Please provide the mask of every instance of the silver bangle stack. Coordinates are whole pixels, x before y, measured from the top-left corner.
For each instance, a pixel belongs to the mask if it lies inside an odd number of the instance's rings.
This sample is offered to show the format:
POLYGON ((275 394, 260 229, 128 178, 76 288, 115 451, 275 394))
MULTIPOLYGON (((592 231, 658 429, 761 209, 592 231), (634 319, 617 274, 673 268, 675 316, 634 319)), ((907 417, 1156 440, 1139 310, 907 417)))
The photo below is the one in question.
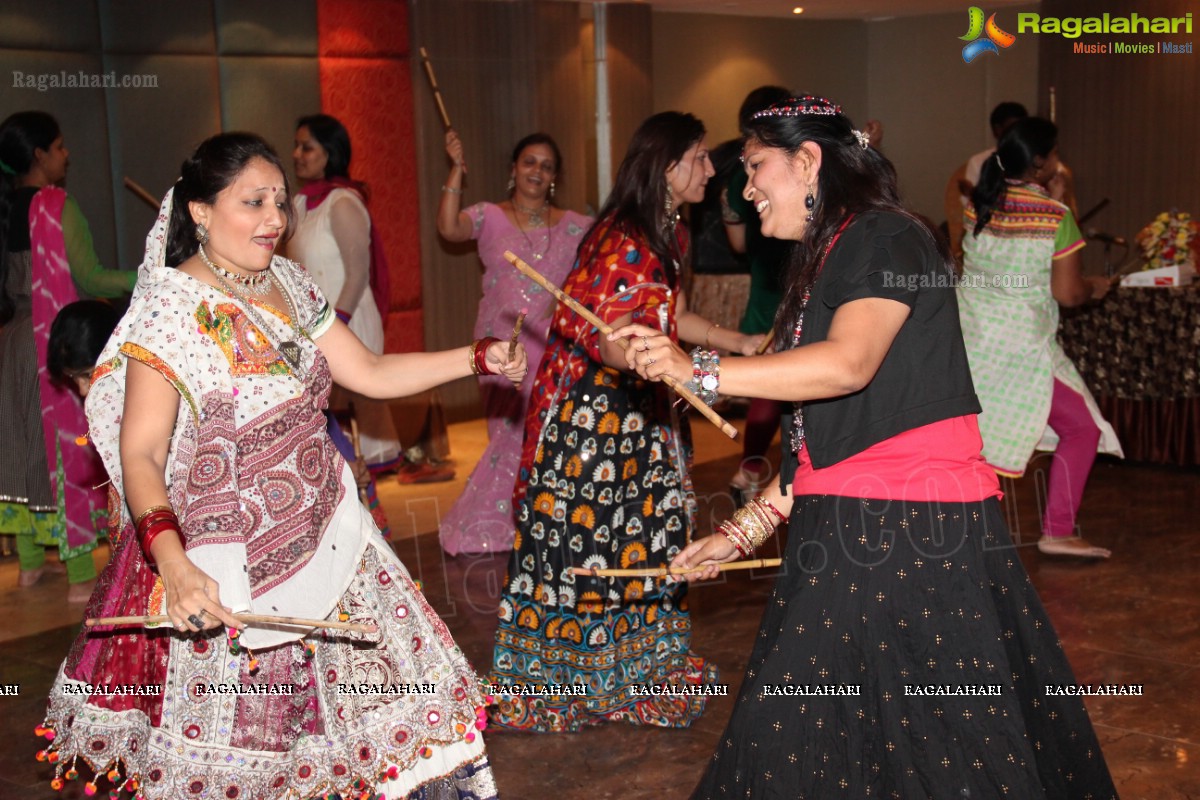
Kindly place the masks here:
POLYGON ((720 358, 717 351, 697 347, 692 350, 693 376, 685 387, 698 396, 710 407, 714 404, 718 397, 720 370, 720 358))

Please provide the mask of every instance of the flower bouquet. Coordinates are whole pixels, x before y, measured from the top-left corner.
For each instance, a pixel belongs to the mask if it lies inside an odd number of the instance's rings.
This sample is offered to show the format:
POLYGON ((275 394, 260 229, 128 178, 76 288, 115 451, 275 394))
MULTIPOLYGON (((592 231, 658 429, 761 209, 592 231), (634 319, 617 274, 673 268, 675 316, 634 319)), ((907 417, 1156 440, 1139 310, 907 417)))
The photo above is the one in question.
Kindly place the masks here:
POLYGON ((1141 272, 1136 272, 1122 280, 1122 286, 1178 286, 1188 284, 1194 278, 1197 253, 1200 248, 1200 224, 1187 213, 1173 211, 1160 213, 1138 233, 1135 239, 1141 250, 1145 263, 1141 272))

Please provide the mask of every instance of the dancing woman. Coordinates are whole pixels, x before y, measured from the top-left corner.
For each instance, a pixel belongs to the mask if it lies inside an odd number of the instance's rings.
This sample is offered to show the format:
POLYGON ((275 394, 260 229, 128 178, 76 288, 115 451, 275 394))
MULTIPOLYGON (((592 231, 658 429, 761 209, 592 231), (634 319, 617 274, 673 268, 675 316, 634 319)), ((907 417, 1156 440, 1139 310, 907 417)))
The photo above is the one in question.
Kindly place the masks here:
MULTIPOLYGON (((554 683, 583 685, 587 696, 552 698, 506 697, 492 711, 492 720, 504 726, 540 732, 573 731, 605 720, 685 728, 703 712, 704 697, 647 697, 636 694, 640 686, 698 684, 715 680, 716 668, 690 652, 690 620, 682 586, 664 588, 648 579, 579 578, 570 567, 664 566, 691 538, 694 512, 687 420, 678 413, 664 387, 650 384, 627 372, 621 349, 565 307, 555 313, 547 350, 536 373, 514 501, 518 510, 518 530, 501 597, 491 679, 500 684, 554 683)), ((703 124, 689 113, 665 112, 649 117, 635 133, 615 179, 613 191, 580 248, 579 261, 563 289, 610 324, 645 323, 652 334, 701 342, 710 333, 722 348, 751 352, 761 339, 718 328, 689 310, 679 284, 689 236, 676 215, 681 204, 699 201, 714 170, 708 159, 703 124)))
MULTIPOLYGON (((559 286, 573 265, 580 240, 591 222, 590 218, 555 206, 553 200, 562 160, 557 144, 546 134, 534 133, 517 142, 512 155, 508 198, 498 203, 481 202, 461 210, 463 177, 466 171, 462 141, 453 129, 446 134, 446 150, 452 162, 438 209, 438 232, 452 243, 476 239, 483 268, 482 295, 475 325, 475 335, 508 338, 520 311, 528 310, 520 333, 533 365, 541 362, 555 301, 537 285, 517 273, 502 255, 507 250, 515 253, 559 286)), ((490 441, 458 501, 441 521, 440 536, 443 548, 452 555, 464 553, 504 552, 511 549, 515 527, 512 499, 532 378, 515 388, 505 382, 482 376, 480 381, 490 441)))
POLYGON ((80 399, 70 387, 53 380, 46 368, 50 328, 58 312, 83 292, 94 297, 119 298, 132 290, 137 272, 104 269, 95 253, 88 224, 75 200, 59 186, 66 178, 70 157, 57 121, 45 112, 29 111, 13 114, 0 125, 0 441, 4 441, 5 455, 0 461, 0 533, 15 533, 20 567, 18 582, 23 588, 36 584, 46 568, 45 545, 56 545, 70 584, 67 601, 81 603, 90 597, 96 576, 92 553, 105 512, 104 492, 92 488, 104 482, 102 464, 86 440, 86 423, 80 399))
POLYGON ((1042 553, 1089 558, 1108 558, 1110 550, 1091 544, 1076 534, 1076 518, 1086 482, 1098 451, 1123 456, 1113 428, 1104 420, 1084 381, 1057 341, 1060 305, 1069 307, 1105 297, 1111 283, 1102 276, 1083 277, 1081 251, 1085 243, 1069 207, 1051 198, 1046 187, 1058 174, 1057 127, 1047 120, 1030 116, 1014 123, 1000 138, 995 153, 985 161, 965 215, 969 230, 964 239, 964 280, 957 295, 968 358, 983 410, 980 420, 984 457, 1001 475, 1022 476, 1035 449, 1053 450, 1047 485, 1048 494, 1039 549, 1042 553))
POLYGON ((86 767, 95 772, 87 793, 106 781, 152 800, 193 796, 276 798, 354 796, 491 798, 496 792, 476 724, 484 702, 467 662, 357 498, 350 468, 328 437, 324 412, 333 381, 376 399, 412 393, 477 372, 499 373, 518 383, 526 371, 523 348, 509 360, 507 344, 491 339, 446 352, 376 355, 359 342, 298 264, 273 255, 292 222, 287 184, 277 154, 253 134, 227 133, 210 138, 185 162, 150 234, 134 301, 103 352, 87 405, 91 430, 111 477, 113 555, 87 611, 92 617, 166 613, 168 626, 79 634, 56 679, 41 732, 52 742, 42 756, 57 763, 56 785, 86 767), (374 623, 378 633, 344 635, 297 626, 244 627, 234 612, 374 623), (360 685, 430 687, 430 691, 367 693, 344 689, 360 685), (134 694, 102 694, 89 688, 104 684, 149 687, 134 694))
MULTIPOLYGON (((733 714, 693 798, 966 797, 1114 798, 1115 790, 1081 699, 1051 695, 1046 687, 1075 682, 1056 635, 1013 547, 1000 506, 997 477, 980 455, 979 412, 963 347, 949 255, 922 224, 901 208, 892 166, 829 100, 805 95, 756 114, 745 128, 746 198, 761 216, 763 234, 796 241, 785 297, 775 321, 784 352, 720 363, 719 391, 796 403, 784 436, 791 452, 780 479, 711 536, 688 545, 672 563, 677 567, 707 566, 689 579, 715 577, 718 564, 750 554, 787 518, 786 564, 766 608, 733 714)), ((614 332, 642 345, 627 352, 627 363, 647 379, 691 379, 693 361, 668 338, 640 324, 614 332)))

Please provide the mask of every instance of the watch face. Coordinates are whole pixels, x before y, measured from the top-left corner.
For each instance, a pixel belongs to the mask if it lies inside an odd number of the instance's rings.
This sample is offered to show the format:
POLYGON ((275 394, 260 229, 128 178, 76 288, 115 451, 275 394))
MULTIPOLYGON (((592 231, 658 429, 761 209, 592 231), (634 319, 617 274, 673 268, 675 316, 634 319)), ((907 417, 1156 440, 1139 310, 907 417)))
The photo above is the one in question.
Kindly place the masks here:
POLYGON ((715 375, 707 375, 702 378, 701 385, 704 390, 711 391, 717 389, 719 382, 715 375))

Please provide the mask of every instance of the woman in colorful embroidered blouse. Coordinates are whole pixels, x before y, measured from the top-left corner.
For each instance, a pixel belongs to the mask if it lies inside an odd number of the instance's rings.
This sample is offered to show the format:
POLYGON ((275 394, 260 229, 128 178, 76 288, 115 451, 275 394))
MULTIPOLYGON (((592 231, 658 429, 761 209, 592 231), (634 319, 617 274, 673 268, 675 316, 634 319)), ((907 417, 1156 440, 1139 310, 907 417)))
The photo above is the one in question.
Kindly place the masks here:
MULTIPOLYGON (((555 305, 553 299, 536 284, 520 275, 503 256, 506 249, 515 253, 559 286, 575 262, 577 247, 592 219, 554 204, 555 186, 562 172, 561 154, 553 138, 543 133, 530 134, 519 141, 513 149, 508 198, 498 203, 480 202, 462 210, 462 186, 466 167, 463 145, 456 131, 446 133, 446 151, 453 164, 443 189, 438 211, 438 233, 450 242, 476 240, 483 269, 481 298, 475 324, 475 335, 508 338, 520 311, 527 310, 520 337, 534 366, 540 362, 555 305)), ((440 522, 440 536, 443 548, 452 555, 463 553, 504 552, 511 549, 515 527, 512 494, 519 460, 527 405, 534 378, 530 376, 518 389, 488 377, 479 378, 488 428, 488 444, 458 501, 440 522)))
POLYGON ((93 297, 118 298, 132 291, 137 272, 104 269, 95 253, 89 228, 75 200, 58 186, 66 177, 69 154, 56 120, 42 111, 15 113, 0 124, 0 360, 0 440, 5 443, 4 459, 0 459, 0 533, 15 534, 20 564, 19 586, 33 586, 45 570, 45 545, 56 545, 68 572, 68 601, 82 603, 90 597, 96 575, 92 554, 105 513, 104 493, 93 488, 104 482, 103 467, 87 441, 82 402, 70 386, 52 380, 46 369, 48 335, 56 314, 82 292, 93 297))
MULTIPOLYGON (((695 684, 715 680, 715 667, 690 652, 690 622, 682 589, 642 579, 576 578, 570 567, 664 566, 692 537, 694 518, 688 426, 663 387, 644 382, 627 372, 622 351, 574 313, 561 307, 554 314, 547 350, 535 377, 514 501, 519 527, 502 592, 491 679, 505 685, 545 683, 583 685, 587 695, 576 697, 503 697, 491 716, 500 725, 539 732, 572 731, 607 720, 674 727, 688 726, 704 709, 703 697, 638 697, 636 687, 695 684)), ((646 120, 634 135, 609 198, 581 246, 578 263, 562 288, 613 326, 638 321, 671 338, 711 344, 750 353, 762 338, 717 328, 687 309, 679 275, 688 244, 686 228, 676 222, 679 205, 700 200, 713 169, 707 158, 703 124, 691 115, 665 111, 646 120)))
POLYGON ((1059 305, 1070 307, 1103 297, 1111 285, 1105 277, 1082 275, 1083 237, 1068 206, 1049 198, 1045 185, 1057 172, 1057 128, 1047 120, 1030 117, 1017 122, 1001 136, 994 154, 986 160, 966 214, 963 278, 958 293, 963 333, 972 374, 983 410, 980 419, 984 458, 1002 475, 1021 476, 1035 450, 1053 450, 1047 485, 1048 494, 1039 548, 1043 553, 1090 558, 1108 558, 1111 551, 1091 544, 1076 534, 1076 517, 1097 451, 1122 456, 1115 432, 1103 418, 1083 380, 1058 343, 1059 305))
MULTIPOLYGON (((733 394, 794 402, 781 480, 722 525, 718 533, 690 544, 671 564, 678 568, 703 567, 688 580, 715 578, 717 563, 735 560, 767 541, 780 519, 789 518, 785 562, 769 599, 731 719, 693 798, 942 797, 1115 797, 1113 786, 1081 698, 1048 696, 1046 685, 1075 683, 1056 635, 1013 548, 1000 506, 998 480, 980 456, 976 400, 959 329, 949 252, 900 202, 893 168, 833 102, 806 95, 757 113, 745 128, 746 199, 754 204, 764 235, 796 241, 775 331, 788 331, 781 353, 722 362, 719 387, 733 394)), ((627 363, 648 379, 692 377, 692 360, 668 338, 642 325, 630 325, 614 333, 640 345, 627 352, 627 363)))
POLYGON ((197 795, 272 798, 383 793, 390 797, 494 797, 495 789, 476 725, 484 703, 471 668, 357 499, 353 475, 327 435, 324 412, 333 381, 377 399, 415 392, 479 371, 497 372, 518 383, 526 371, 523 348, 509 361, 506 344, 492 339, 447 352, 376 355, 355 338, 303 269, 273 252, 287 235, 292 212, 279 158, 259 136, 230 132, 208 139, 186 163, 151 232, 133 303, 103 352, 86 405, 93 436, 110 474, 114 553, 86 612, 93 617, 166 613, 169 625, 80 635, 57 676, 42 732, 52 741, 46 752, 72 778, 80 761, 97 772, 88 793, 105 780, 152 800, 197 795), (346 634, 291 625, 245 626, 231 614, 241 612, 374 623, 376 634, 346 634), (154 691, 104 696, 87 688, 99 684, 144 686, 154 691), (434 693, 391 690, 431 685, 434 693), (354 691, 363 684, 385 687, 379 691, 354 691))

